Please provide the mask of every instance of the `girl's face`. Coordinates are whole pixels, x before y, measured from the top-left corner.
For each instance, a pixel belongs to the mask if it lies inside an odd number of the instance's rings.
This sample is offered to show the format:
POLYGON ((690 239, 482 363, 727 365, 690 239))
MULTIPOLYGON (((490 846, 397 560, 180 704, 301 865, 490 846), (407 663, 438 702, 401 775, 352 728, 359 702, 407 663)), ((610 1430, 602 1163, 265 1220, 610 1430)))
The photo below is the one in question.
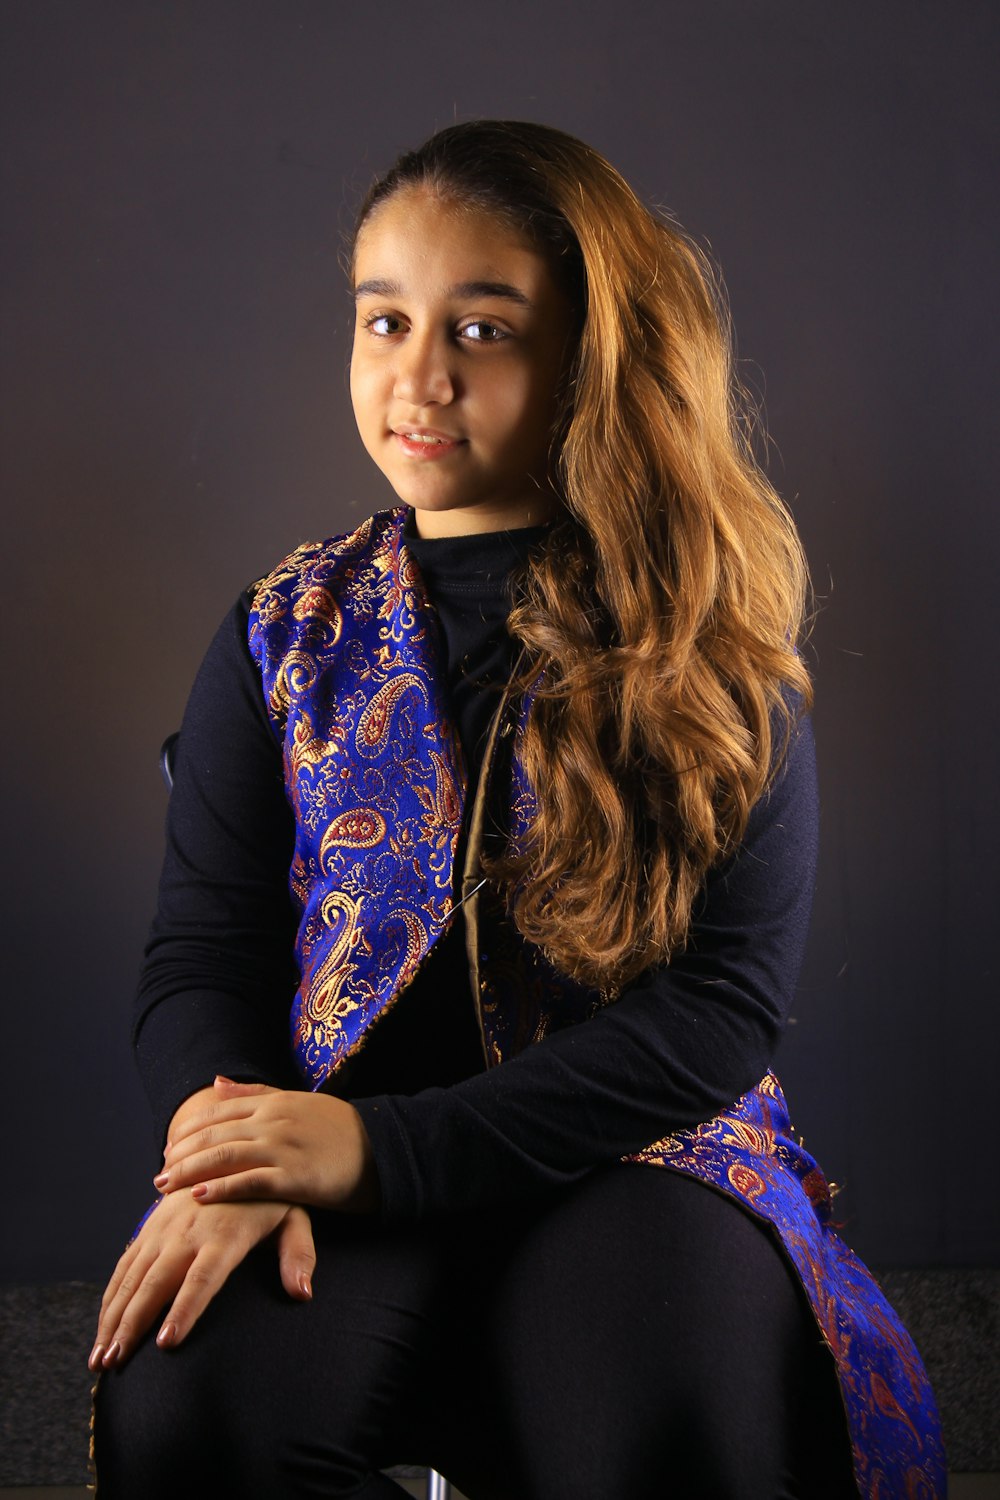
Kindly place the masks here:
POLYGON ((441 536, 522 527, 549 519, 558 503, 549 480, 549 451, 556 411, 556 391, 569 351, 573 318, 568 300, 554 280, 545 260, 526 239, 489 214, 464 211, 424 188, 400 190, 376 210, 362 228, 355 251, 356 320, 351 369, 351 390, 356 421, 365 447, 401 501, 413 507, 420 535, 441 536))

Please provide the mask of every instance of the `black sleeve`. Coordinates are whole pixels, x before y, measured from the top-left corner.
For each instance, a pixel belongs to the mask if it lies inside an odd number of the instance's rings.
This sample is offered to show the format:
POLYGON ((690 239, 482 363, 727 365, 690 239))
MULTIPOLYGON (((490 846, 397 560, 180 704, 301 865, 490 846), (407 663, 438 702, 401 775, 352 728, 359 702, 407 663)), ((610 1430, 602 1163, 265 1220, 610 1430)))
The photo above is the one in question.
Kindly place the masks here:
POLYGON ((176 1106, 220 1072, 239 1079, 294 1087, 288 1044, 288 1016, 297 979, 294 964, 295 919, 287 885, 294 838, 293 818, 284 793, 280 747, 268 720, 259 676, 247 645, 249 596, 244 595, 226 617, 209 649, 194 684, 183 719, 167 816, 166 847, 157 908, 146 951, 136 1002, 133 1034, 137 1061, 161 1140, 176 1106))
POLYGON ((642 1148, 670 1132, 703 1123, 759 1083, 770 1062, 791 1002, 802 958, 814 885, 818 818, 814 749, 809 721, 798 724, 780 775, 753 810, 741 851, 707 881, 686 950, 667 967, 645 973, 613 1004, 583 1024, 553 1034, 510 1061, 448 1088, 355 1100, 371 1139, 381 1182, 384 1219, 391 1222, 511 1200, 571 1182, 596 1166, 642 1148))

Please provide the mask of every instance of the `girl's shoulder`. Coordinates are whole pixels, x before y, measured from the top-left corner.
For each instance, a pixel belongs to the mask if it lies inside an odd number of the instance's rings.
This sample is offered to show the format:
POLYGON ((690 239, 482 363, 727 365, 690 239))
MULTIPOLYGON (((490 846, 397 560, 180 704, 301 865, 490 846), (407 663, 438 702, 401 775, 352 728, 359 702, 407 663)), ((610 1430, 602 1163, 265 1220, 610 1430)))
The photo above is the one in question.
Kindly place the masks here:
POLYGON ((415 563, 403 544, 406 506, 373 514, 352 532, 300 545, 254 586, 248 612, 248 645, 269 697, 282 699, 290 681, 305 691, 319 674, 378 655, 405 636, 420 637, 424 630, 426 601, 415 563))
POLYGON ((313 589, 335 587, 339 580, 354 581, 359 566, 383 564, 398 554, 406 509, 398 508, 379 512, 365 519, 356 529, 321 540, 301 543, 266 574, 250 585, 251 614, 266 620, 276 611, 283 615, 291 602, 300 602, 313 589))

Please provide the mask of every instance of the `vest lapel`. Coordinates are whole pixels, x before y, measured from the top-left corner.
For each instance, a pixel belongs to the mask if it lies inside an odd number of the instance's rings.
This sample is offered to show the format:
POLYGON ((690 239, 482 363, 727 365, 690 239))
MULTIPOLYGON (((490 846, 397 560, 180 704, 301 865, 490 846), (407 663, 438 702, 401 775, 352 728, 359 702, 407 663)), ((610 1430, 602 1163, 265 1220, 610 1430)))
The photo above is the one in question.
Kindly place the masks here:
POLYGON ((303 1074, 318 1088, 362 1042, 367 1029, 400 994, 445 927, 453 906, 452 884, 455 849, 462 820, 466 785, 460 749, 442 697, 437 625, 414 563, 402 543, 403 510, 379 514, 351 536, 302 548, 261 584, 251 619, 250 646, 261 668, 272 722, 283 741, 286 789, 296 818, 296 841, 289 885, 300 912, 298 947, 301 981, 292 1012, 293 1045, 303 1074))

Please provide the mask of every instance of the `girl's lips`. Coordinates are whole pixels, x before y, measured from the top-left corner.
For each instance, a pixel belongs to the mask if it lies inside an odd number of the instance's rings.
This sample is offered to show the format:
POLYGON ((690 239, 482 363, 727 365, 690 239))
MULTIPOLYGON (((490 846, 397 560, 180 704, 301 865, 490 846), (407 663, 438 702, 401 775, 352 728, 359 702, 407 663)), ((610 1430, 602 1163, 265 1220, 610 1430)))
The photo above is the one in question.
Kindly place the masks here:
POLYGON ((465 441, 430 429, 418 429, 408 430, 393 430, 393 438, 408 456, 426 460, 440 459, 455 452, 465 441))

